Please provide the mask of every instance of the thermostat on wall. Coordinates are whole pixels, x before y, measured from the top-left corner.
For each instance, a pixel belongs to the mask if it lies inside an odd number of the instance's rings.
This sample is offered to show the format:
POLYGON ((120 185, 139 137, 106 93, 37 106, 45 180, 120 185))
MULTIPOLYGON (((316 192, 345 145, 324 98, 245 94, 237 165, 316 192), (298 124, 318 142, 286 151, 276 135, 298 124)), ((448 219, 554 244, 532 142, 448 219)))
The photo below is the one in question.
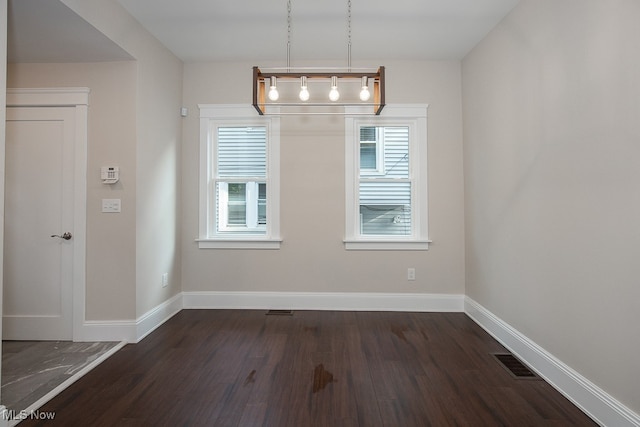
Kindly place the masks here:
POLYGON ((101 167, 101 178, 103 183, 106 184, 115 184, 119 179, 119 167, 101 167))

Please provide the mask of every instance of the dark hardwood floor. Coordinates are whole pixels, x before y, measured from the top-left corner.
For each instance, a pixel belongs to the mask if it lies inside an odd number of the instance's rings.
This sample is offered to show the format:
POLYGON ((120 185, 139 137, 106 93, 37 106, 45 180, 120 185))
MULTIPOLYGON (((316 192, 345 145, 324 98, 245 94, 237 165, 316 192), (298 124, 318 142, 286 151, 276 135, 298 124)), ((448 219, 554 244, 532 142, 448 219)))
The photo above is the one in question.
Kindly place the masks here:
POLYGON ((40 409, 55 412, 55 421, 26 420, 20 425, 109 426, 473 426, 591 426, 597 425, 543 380, 516 380, 492 355, 506 350, 463 313, 417 313, 297 311, 291 316, 266 316, 264 311, 231 310, 183 310, 138 344, 128 345, 40 409))

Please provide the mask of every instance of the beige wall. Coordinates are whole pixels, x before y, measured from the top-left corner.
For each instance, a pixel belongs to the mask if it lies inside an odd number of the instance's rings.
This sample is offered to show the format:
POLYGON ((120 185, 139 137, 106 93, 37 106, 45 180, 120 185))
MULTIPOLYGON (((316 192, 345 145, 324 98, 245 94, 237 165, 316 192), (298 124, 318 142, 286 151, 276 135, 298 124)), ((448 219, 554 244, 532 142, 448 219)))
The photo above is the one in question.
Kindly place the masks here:
POLYGON ((85 86, 90 88, 87 208, 87 285, 86 320, 126 320, 137 319, 181 291, 179 238, 180 204, 180 142, 182 123, 179 113, 182 99, 182 63, 138 24, 118 3, 108 0, 79 1, 63 0, 65 4, 129 53, 136 61, 65 64, 13 64, 10 69, 9 87, 85 86), (121 171, 120 182, 113 186, 104 186, 99 179, 99 167, 109 165, 119 166, 121 171), (101 198, 121 198, 122 214, 101 214, 101 198), (161 280, 164 273, 169 273, 169 286, 163 289, 161 280))
POLYGON ((139 317, 181 291, 181 254, 179 248, 180 214, 180 142, 182 123, 180 112, 182 97, 182 62, 138 24, 118 2, 110 0, 61 0, 69 7, 134 57, 137 64, 137 85, 135 89, 136 143, 135 151, 136 165, 135 227, 127 229, 136 240, 135 255, 135 319, 139 317), (163 273, 169 273, 169 286, 165 288, 160 287, 163 273))
POLYGON ((135 109, 136 67, 135 61, 122 62, 65 64, 9 64, 7 87, 17 88, 38 87, 87 87, 91 90, 89 98, 87 164, 87 206, 86 319, 91 320, 132 319, 135 315, 135 255, 136 241, 134 232, 136 217, 136 113, 135 109), (121 171, 121 181, 112 186, 102 184, 100 177, 100 166, 119 166, 121 171), (118 198, 122 200, 122 214, 101 214, 101 202, 102 198, 118 198))
POLYGON ((155 52, 148 49, 139 57, 138 98, 137 192, 137 223, 136 232, 137 248, 136 252, 137 266, 137 316, 139 317, 181 291, 181 259, 179 234, 181 217, 180 188, 180 162, 182 119, 179 114, 182 103, 182 63, 162 49, 155 52), (169 274, 169 285, 166 289, 161 287, 163 273, 169 274))
POLYGON ((264 64, 236 63, 208 63, 186 64, 184 72, 184 103, 191 111, 183 126, 183 291, 259 291, 429 293, 464 294, 464 249, 460 66, 459 62, 385 62, 388 80, 387 99, 389 103, 428 103, 429 197, 429 218, 430 236, 433 242, 428 252, 346 251, 343 246, 345 213, 344 186, 344 118, 337 116, 283 117, 281 121, 281 230, 284 241, 280 250, 274 251, 198 249, 194 239, 198 236, 198 190, 199 104, 249 104, 251 99, 251 66, 264 64), (407 267, 416 267, 417 281, 406 281, 407 267))
POLYGON ((640 165, 637 158, 640 154, 640 3, 634 0, 525 0, 463 60, 464 147, 466 208, 466 286, 468 295, 636 412, 640 412, 640 395, 638 391, 640 342, 637 331, 640 319, 637 303, 640 298, 638 251, 640 244, 640 165))

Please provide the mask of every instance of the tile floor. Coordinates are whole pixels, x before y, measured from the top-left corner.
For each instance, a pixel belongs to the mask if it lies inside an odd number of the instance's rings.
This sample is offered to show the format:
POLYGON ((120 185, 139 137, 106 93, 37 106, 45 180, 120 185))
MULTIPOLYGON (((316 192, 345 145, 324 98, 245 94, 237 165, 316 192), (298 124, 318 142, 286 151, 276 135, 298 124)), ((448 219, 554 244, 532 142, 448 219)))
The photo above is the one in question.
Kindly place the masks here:
POLYGON ((19 411, 26 409, 64 382, 78 373, 97 359, 120 344, 116 342, 95 342, 91 343, 58 341, 2 341, 2 348, 1 403, 10 410, 19 411))

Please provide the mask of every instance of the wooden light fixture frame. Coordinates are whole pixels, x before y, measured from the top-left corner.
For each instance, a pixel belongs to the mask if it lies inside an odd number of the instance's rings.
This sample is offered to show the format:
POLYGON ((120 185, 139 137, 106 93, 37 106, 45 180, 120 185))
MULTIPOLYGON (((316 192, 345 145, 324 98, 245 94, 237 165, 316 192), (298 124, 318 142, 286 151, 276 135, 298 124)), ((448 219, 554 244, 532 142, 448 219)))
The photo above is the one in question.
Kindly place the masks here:
POLYGON ((266 109, 268 105, 289 107, 304 106, 329 107, 332 106, 372 106, 371 115, 380 115, 385 105, 385 67, 381 66, 374 72, 359 72, 353 71, 343 72, 323 71, 305 72, 301 71, 291 72, 287 70, 283 72, 273 71, 262 72, 257 66, 253 66, 253 94, 252 105, 260 115, 268 114, 266 109), (304 76, 309 81, 322 79, 323 81, 335 76, 340 80, 361 80, 362 77, 367 77, 369 81, 369 86, 372 93, 373 102, 360 102, 348 103, 332 102, 328 100, 324 103, 313 103, 305 102, 285 103, 267 102, 267 86, 272 76, 279 80, 299 80, 304 76))

